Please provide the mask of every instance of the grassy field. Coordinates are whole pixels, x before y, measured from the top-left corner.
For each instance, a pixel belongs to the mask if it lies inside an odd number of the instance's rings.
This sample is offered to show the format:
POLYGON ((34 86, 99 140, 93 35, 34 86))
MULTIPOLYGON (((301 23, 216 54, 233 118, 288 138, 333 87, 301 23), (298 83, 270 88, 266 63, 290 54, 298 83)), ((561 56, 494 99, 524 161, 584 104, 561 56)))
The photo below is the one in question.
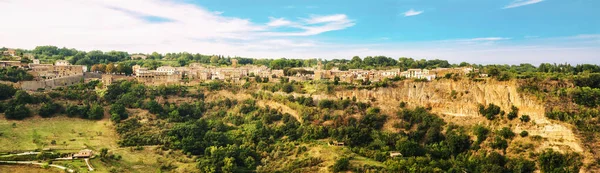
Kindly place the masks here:
POLYGON ((333 165, 337 159, 344 157, 352 157, 351 161, 350 161, 353 166, 358 167, 364 165, 371 165, 375 166, 386 167, 382 163, 369 158, 363 157, 356 154, 352 152, 349 148, 345 147, 335 146, 329 146, 326 141, 322 140, 308 145, 309 150, 307 152, 309 156, 323 159, 323 165, 318 172, 329 172, 328 167, 333 165))
MULTIPOLYGON (((108 148, 110 153, 122 156, 122 160, 118 161, 102 162, 98 159, 91 159, 92 164, 97 171, 95 172, 107 172, 111 169, 116 169, 120 172, 158 172, 162 163, 171 163, 176 166, 175 172, 191 172, 195 165, 192 159, 181 159, 186 157, 182 156, 180 152, 166 151, 159 150, 157 146, 147 146, 142 150, 134 150, 130 147, 119 147, 117 143, 119 138, 114 129, 114 125, 107 119, 96 121, 64 117, 45 118, 35 117, 26 119, 21 121, 7 120, 0 116, 0 146, 0 153, 24 151, 29 151, 48 148, 58 152, 76 152, 86 147, 97 152, 102 148, 108 148)), ((35 172, 37 168, 32 166, 1 166, 0 172, 16 172, 12 169, 24 170, 21 172, 35 172), (3 171, 3 169, 9 169, 12 171, 3 171)), ((70 165, 84 172, 86 171, 83 161, 61 161, 54 164, 64 165, 70 165)))
POLYGON ((102 147, 107 148, 117 148, 116 140, 119 138, 114 131, 111 123, 105 120, 97 121, 93 121, 75 118, 57 117, 44 119, 37 117, 19 121, 0 119, 0 130, 3 134, 0 138, 0 152, 15 151, 29 151, 39 149, 49 148, 64 151, 78 151, 86 147, 94 150, 98 150, 102 147))
POLYGON ((63 171, 59 169, 55 168, 49 168, 45 169, 38 166, 34 166, 14 165, 0 165, 0 172, 5 173, 62 173, 63 171))

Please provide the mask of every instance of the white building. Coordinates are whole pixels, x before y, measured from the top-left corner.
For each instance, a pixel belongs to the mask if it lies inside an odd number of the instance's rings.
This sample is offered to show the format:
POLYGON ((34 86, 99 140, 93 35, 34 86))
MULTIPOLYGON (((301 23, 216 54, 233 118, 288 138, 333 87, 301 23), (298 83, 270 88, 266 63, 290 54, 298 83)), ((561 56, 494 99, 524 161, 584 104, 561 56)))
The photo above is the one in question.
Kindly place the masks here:
POLYGON ((171 74, 175 73, 176 69, 176 68, 169 66, 160 66, 162 67, 158 67, 156 70, 157 72, 166 73, 167 75, 171 75, 171 74))
POLYGON ((72 65, 66 60, 57 60, 55 63, 56 66, 67 66, 72 65))
POLYGON ((400 73, 400 69, 392 69, 390 70, 382 71, 381 74, 381 76, 386 77, 395 77, 399 75, 400 75, 401 71, 400 73))
POLYGON ((429 70, 425 69, 410 69, 402 73, 402 77, 403 76, 407 78, 423 79, 432 80, 436 78, 435 74, 431 74, 430 75, 429 70))

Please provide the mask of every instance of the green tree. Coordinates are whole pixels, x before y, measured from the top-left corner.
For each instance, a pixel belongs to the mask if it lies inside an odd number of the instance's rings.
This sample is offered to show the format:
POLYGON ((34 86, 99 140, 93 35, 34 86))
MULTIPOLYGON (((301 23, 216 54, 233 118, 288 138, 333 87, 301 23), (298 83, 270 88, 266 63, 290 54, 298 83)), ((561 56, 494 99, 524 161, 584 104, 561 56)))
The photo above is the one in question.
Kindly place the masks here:
POLYGON ((520 121, 523 122, 529 122, 530 120, 530 116, 528 115, 523 115, 520 117, 520 121))
POLYGON ((88 112, 88 119, 99 120, 103 118, 104 116, 104 109, 101 105, 97 104, 93 104, 88 112))
POLYGON ((222 172, 227 173, 231 173, 235 171, 236 167, 235 158, 231 157, 226 157, 225 159, 224 157, 223 164, 224 164, 222 168, 221 167, 222 172))
POLYGON ((21 104, 14 106, 9 106, 5 112, 5 115, 6 119, 10 119, 21 120, 26 118, 30 116, 31 115, 31 111, 25 105, 21 104))
POLYGON ((163 112, 163 107, 157 102, 153 100, 149 100, 151 101, 147 102, 145 108, 148 109, 150 113, 154 114, 158 114, 163 112))
POLYGON ((566 172, 575 173, 579 172, 580 168, 583 164, 581 161, 581 156, 576 153, 570 153, 562 154, 551 149, 548 149, 539 154, 538 161, 541 171, 547 173, 561 173, 566 172))
POLYGON ((61 105, 51 102, 47 102, 49 103, 44 103, 40 108, 38 112, 39 115, 44 118, 49 117, 55 114, 60 112, 62 108, 61 109, 61 105))
POLYGON ((33 99, 27 92, 22 90, 17 90, 15 94, 14 99, 18 104, 25 104, 30 103, 34 100, 33 99))
POLYGON ((517 107, 513 106, 511 108, 511 113, 510 111, 508 115, 507 116, 507 117, 509 120, 513 120, 513 119, 517 118, 519 109, 517 107))
POLYGON ((344 157, 335 161, 334 165, 332 167, 332 172, 339 172, 348 170, 350 166, 350 159, 346 157, 344 157))
POLYGON ((112 121, 116 123, 120 122, 120 121, 128 118, 128 114, 127 113, 124 105, 122 104, 116 103, 111 105, 110 113, 111 115, 111 121, 112 121))
POLYGON ((503 127, 501 130, 497 131, 497 134, 501 136, 506 139, 512 139, 515 135, 515 133, 508 127, 503 127))
POLYGON ((521 137, 525 137, 528 136, 528 132, 526 131, 522 131, 520 134, 521 137))
POLYGON ((15 95, 16 91, 17 91, 12 85, 0 84, 0 100, 4 100, 10 98, 15 95))

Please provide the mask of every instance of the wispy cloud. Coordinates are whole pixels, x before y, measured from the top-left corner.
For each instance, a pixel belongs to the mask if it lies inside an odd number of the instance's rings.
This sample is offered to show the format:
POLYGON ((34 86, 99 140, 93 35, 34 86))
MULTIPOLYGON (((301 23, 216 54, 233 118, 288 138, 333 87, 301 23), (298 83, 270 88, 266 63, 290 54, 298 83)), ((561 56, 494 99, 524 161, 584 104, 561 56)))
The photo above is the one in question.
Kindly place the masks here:
POLYGON ((505 9, 514 8, 529 5, 539 3, 545 1, 543 0, 516 0, 512 2, 511 3, 504 7, 502 8, 505 9))
POLYGON ((332 31, 340 30, 353 26, 354 22, 344 14, 299 16, 296 20, 271 17, 268 23, 258 23, 245 18, 223 16, 221 11, 212 11, 200 6, 182 1, 160 0, 132 1, 110 0, 92 0, 80 1, 64 0, 42 1, 30 0, 4 1, 0 0, 0 4, 3 8, 0 12, 0 16, 9 16, 13 14, 22 13, 19 17, 3 20, 13 25, 0 27, 0 45, 11 47, 26 48, 30 49, 40 45, 52 45, 70 47, 86 50, 122 50, 136 52, 179 52, 183 51, 235 55, 245 54, 264 55, 261 50, 292 50, 314 46, 316 42, 303 40, 303 36, 311 36, 332 31), (247 45, 262 45, 259 50, 247 45), (43 36, 35 36, 44 31, 43 36))
POLYGON ((269 17, 270 21, 271 22, 267 23, 268 26, 277 27, 284 26, 292 24, 292 22, 283 18, 279 18, 269 17))
MULTIPOLYGON (((320 34, 326 32, 344 29, 355 25, 354 21, 349 19, 345 14, 336 14, 332 15, 313 15, 308 18, 302 19, 299 21, 287 23, 285 22, 276 22, 279 23, 286 23, 286 26, 289 27, 301 30, 302 31, 290 32, 275 32, 271 31, 263 33, 269 36, 307 36, 320 34)), ((272 20, 270 23, 275 21, 272 20)))
POLYGON ((423 13, 425 11, 416 11, 413 9, 411 9, 407 11, 402 14, 406 17, 407 17, 419 15, 423 13))
POLYGON ((600 39, 600 34, 581 34, 579 35, 573 36, 570 38, 583 39, 600 39))

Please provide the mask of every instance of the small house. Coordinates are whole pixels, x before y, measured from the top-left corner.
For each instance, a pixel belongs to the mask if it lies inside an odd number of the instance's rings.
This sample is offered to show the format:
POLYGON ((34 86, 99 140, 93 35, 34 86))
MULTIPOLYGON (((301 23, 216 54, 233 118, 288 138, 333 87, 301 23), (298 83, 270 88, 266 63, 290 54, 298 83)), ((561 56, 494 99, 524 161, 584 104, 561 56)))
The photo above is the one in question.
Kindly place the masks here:
POLYGON ((73 158, 91 158, 89 157, 93 156, 93 151, 88 149, 84 149, 73 155, 73 158))

